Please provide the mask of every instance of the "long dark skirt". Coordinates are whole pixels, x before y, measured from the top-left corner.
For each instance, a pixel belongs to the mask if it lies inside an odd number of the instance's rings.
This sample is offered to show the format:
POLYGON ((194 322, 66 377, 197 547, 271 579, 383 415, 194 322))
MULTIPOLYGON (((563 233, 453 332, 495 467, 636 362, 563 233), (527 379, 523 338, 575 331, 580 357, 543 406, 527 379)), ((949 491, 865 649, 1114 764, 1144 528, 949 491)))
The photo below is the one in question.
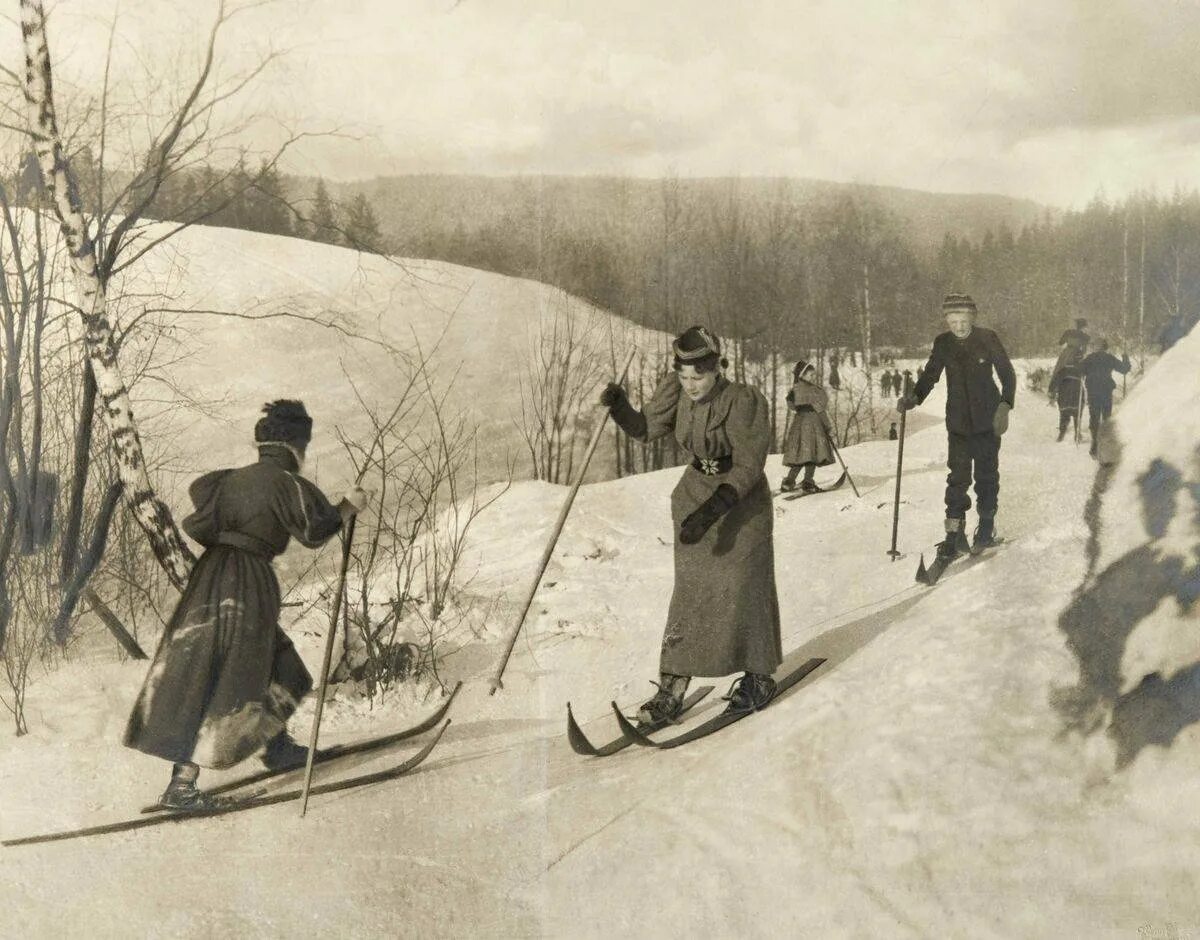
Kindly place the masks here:
POLYGON ((678 535, 680 522, 712 494, 723 477, 706 475, 688 467, 672 494, 672 511, 675 533, 674 560, 675 580, 661 654, 661 670, 678 675, 721 676, 743 671, 770 674, 782 663, 779 609, 774 572, 772 499, 765 476, 694 546, 681 543, 678 535))
POLYGON ((284 728, 300 699, 312 689, 312 678, 289 640, 279 627, 280 589, 269 559, 227 546, 209 548, 199 560, 163 636, 125 732, 125 745, 174 762, 191 761, 205 767, 226 768, 247 758, 284 728))
POLYGON ((819 415, 812 410, 794 412, 786 434, 782 461, 785 466, 801 466, 810 463, 820 466, 826 466, 834 463, 835 459, 829 439, 819 415))

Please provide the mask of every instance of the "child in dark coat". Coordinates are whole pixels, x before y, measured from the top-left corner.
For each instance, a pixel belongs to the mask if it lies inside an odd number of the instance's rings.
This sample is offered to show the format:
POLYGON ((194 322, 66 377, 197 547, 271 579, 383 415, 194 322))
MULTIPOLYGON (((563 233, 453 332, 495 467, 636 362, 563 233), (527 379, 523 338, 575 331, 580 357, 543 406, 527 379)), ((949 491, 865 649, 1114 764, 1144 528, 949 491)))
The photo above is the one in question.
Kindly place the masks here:
POLYGON ((900 400, 901 411, 914 408, 924 401, 945 371, 947 383, 946 422, 948 434, 948 474, 945 494, 946 516, 946 538, 938 547, 939 556, 950 559, 969 547, 965 534, 965 517, 972 504, 967 492, 973 478, 979 519, 973 544, 980 549, 994 543, 994 518, 998 507, 1000 445, 1015 398, 1016 374, 998 336, 993 331, 975 326, 977 307, 968 294, 948 294, 941 305, 949 330, 935 337, 931 354, 915 387, 900 400), (993 373, 1000 379, 1001 387, 996 388, 993 373))
POLYGON ((805 471, 800 490, 811 493, 819 490, 814 480, 815 468, 833 464, 835 459, 830 442, 830 423, 827 413, 828 395, 818 382, 816 371, 812 364, 800 359, 793 371, 794 386, 787 394, 787 403, 795 411, 786 435, 783 460, 789 471, 780 488, 785 491, 796 490, 796 479, 800 471, 805 471))

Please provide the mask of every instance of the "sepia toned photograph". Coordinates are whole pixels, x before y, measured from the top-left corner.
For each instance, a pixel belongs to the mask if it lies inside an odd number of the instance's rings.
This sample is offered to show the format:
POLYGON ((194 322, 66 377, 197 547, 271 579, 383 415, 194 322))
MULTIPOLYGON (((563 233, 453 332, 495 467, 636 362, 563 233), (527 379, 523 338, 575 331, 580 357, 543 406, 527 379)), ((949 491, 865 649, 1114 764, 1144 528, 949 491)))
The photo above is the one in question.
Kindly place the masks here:
POLYGON ((610 0, 1 0, 0 44, 0 938, 604 938, 1200 938, 1200 5, 1176 0, 965 4, 934 0, 610 0))

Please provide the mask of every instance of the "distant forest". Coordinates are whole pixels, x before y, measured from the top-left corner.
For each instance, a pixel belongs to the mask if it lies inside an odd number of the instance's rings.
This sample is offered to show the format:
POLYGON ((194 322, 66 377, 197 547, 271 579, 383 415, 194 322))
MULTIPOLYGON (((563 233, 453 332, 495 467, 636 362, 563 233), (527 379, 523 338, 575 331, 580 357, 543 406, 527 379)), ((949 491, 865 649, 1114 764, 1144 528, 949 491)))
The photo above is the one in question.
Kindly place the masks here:
MULTIPOLYGON (((1200 307, 1200 193, 1180 190, 1168 195, 1148 193, 1113 202, 1100 195, 1081 211, 1055 212, 1028 201, 981 195, 946 195, 870 186, 783 179, 639 179, 543 177, 499 178, 438 176, 384 178, 350 184, 284 176, 274 166, 191 169, 173 174, 157 193, 151 215, 166 220, 188 220, 305 238, 371 251, 440 260, 551 284, 642 325, 672 333, 700 321, 731 341, 748 360, 788 359, 831 348, 920 352, 941 326, 937 303, 945 291, 968 290, 980 305, 982 322, 999 330, 1013 352, 1028 355, 1052 351, 1065 326, 1079 316, 1131 353, 1152 342, 1171 316, 1194 322, 1200 307)), ((86 155, 74 158, 84 191, 89 177, 86 155)))

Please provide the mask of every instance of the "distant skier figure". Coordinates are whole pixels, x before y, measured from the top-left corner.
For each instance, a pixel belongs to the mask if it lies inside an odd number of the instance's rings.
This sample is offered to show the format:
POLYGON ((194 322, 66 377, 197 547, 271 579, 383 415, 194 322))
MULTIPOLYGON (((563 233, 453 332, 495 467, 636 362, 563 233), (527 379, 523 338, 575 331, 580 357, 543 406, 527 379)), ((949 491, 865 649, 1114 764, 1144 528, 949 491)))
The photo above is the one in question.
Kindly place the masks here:
POLYGON ((901 383, 897 380, 897 395, 906 395, 914 389, 914 379, 912 370, 906 369, 903 373, 902 385, 902 389, 899 387, 901 383))
POLYGON ((879 379, 881 396, 885 398, 890 396, 892 385, 892 374, 890 370, 884 370, 880 375, 879 379))
POLYGON ((125 745, 173 762, 173 774, 160 804, 171 809, 202 809, 212 804, 196 786, 200 766, 222 769, 233 765, 265 747, 261 759, 271 769, 303 762, 308 750, 290 738, 285 725, 299 702, 312 688, 312 678, 277 621, 282 597, 271 562, 293 537, 309 548, 317 548, 339 531, 344 520, 365 507, 368 494, 355 486, 335 509, 316 486, 299 475, 313 422, 300 401, 280 400, 267 404, 253 432, 260 459, 252 465, 206 473, 191 484, 190 495, 196 510, 183 521, 183 529, 205 548, 169 621, 124 733, 125 745))
POLYGON ((638 718, 646 725, 678 716, 691 676, 718 676, 744 670, 728 695, 731 710, 756 710, 765 706, 775 693, 771 675, 782 662, 779 610, 774 572, 772 499, 764 468, 771 441, 769 405, 757 388, 726 380, 719 342, 705 327, 693 326, 673 340, 674 368, 660 383, 642 411, 634 409, 620 385, 608 384, 600 399, 627 435, 645 444, 673 432, 678 443, 693 458, 671 495, 671 512, 677 532, 674 545, 674 586, 661 650, 659 691, 639 709, 638 718))
POLYGON ((978 550, 994 544, 999 485, 999 453, 1002 435, 1006 432, 1016 390, 1016 375, 1010 360, 996 332, 975 326, 977 307, 969 295, 953 293, 946 296, 941 306, 950 330, 935 337, 930 356, 914 389, 903 397, 899 406, 904 411, 922 404, 945 370, 947 385, 946 420, 949 447, 946 495, 945 539, 938 546, 938 556, 948 560, 968 549, 964 519, 972 504, 967 492, 973 475, 978 515, 973 547, 978 550), (992 371, 1000 378, 1001 389, 996 388, 992 371))
POLYGON ((797 474, 803 469, 804 475, 799 487, 805 494, 819 491, 814 479, 816 467, 833 464, 835 459, 830 442, 831 425, 827 413, 828 395, 819 384, 814 365, 804 360, 796 362, 793 372, 793 387, 787 394, 787 403, 794 412, 794 417, 788 428, 784 446, 783 463, 790 468, 780 488, 785 491, 795 490, 797 474))
POLYGON ((1119 360, 1108 351, 1109 343, 1101 338, 1093 342, 1093 351, 1083 359, 1080 367, 1086 388, 1089 414, 1090 454, 1096 457, 1098 446, 1098 432, 1101 424, 1111 417, 1115 387, 1114 372, 1126 374, 1131 370, 1132 364, 1126 352, 1119 360))
POLYGON ((1081 349, 1086 349, 1091 339, 1090 335, 1085 331, 1089 321, 1083 318, 1079 318, 1074 320, 1074 328, 1066 330, 1060 338, 1059 343, 1060 347, 1071 343, 1081 349))
POLYGON ((1047 389, 1050 401, 1057 404, 1059 409, 1059 423, 1057 441, 1063 441, 1072 422, 1078 431, 1080 416, 1081 393, 1083 389, 1081 368, 1086 347, 1086 334, 1078 331, 1070 331, 1064 335, 1066 341, 1052 372, 1047 389))
POLYGON ((829 366, 829 386, 836 391, 840 389, 839 362, 837 355, 835 353, 830 355, 829 366))
POLYGON ((895 422, 891 422, 888 435, 888 439, 893 441, 898 439, 897 427, 895 422))

